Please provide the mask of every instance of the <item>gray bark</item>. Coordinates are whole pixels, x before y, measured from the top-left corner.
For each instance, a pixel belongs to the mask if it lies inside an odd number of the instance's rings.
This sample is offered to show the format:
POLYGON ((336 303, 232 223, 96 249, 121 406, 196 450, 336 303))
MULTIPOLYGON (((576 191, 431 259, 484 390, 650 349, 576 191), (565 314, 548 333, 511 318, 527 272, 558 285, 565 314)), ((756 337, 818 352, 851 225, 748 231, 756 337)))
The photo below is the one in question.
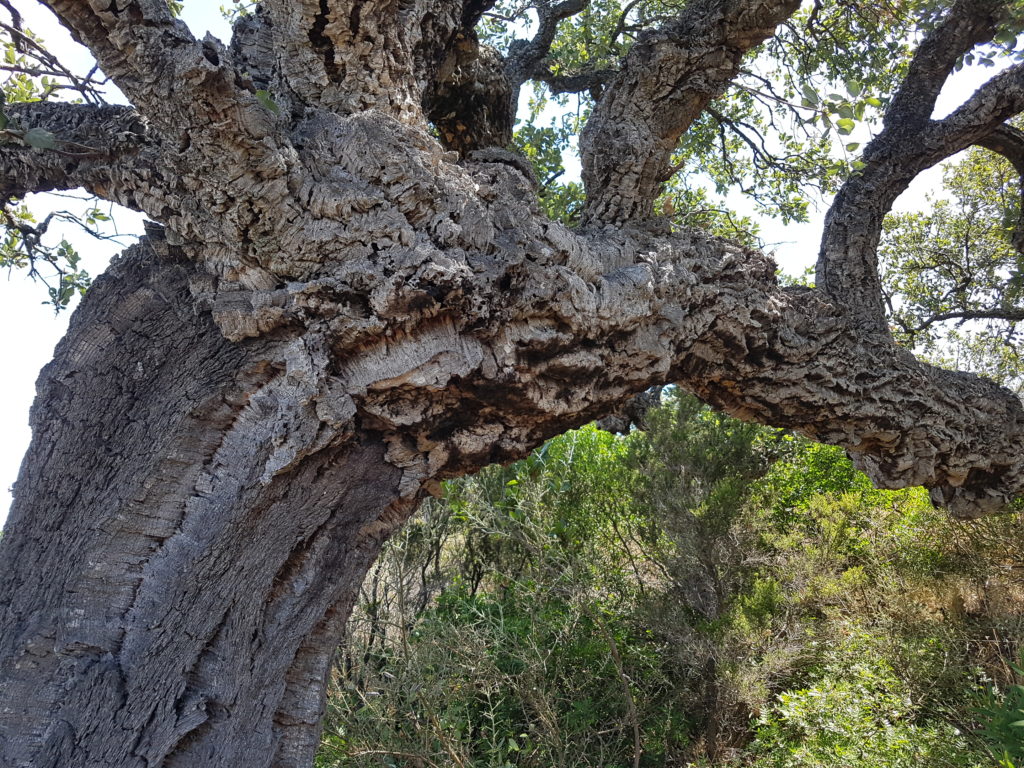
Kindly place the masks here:
POLYGON ((187 282, 195 266, 143 246, 131 250, 95 285, 39 383, 40 398, 31 416, 35 440, 25 462, 3 543, 0 690, 0 764, 7 766, 307 766, 316 743, 325 675, 349 605, 387 530, 412 508, 398 490, 402 472, 385 461, 386 445, 370 431, 349 442, 325 436, 315 458, 292 469, 267 470, 292 433, 321 427, 312 406, 302 407, 301 349, 259 341, 234 346, 223 339, 206 315, 196 315, 187 282))
MULTIPOLYGON (((918 169, 982 138, 1024 106, 1018 68, 1003 73, 947 120, 922 124, 928 139, 917 146, 885 133, 833 211, 822 258, 828 276, 820 290, 780 288, 770 257, 694 231, 674 232, 647 214, 658 185, 638 169, 662 165, 670 144, 734 73, 740 57, 794 10, 796 2, 697 2, 633 53, 598 105, 583 144, 591 196, 587 227, 574 232, 540 214, 534 182, 514 155, 486 143, 501 134, 480 129, 461 154, 438 143, 426 129, 431 100, 453 82, 453 60, 467 78, 482 55, 463 36, 485 2, 266 2, 264 12, 240 24, 233 45, 193 40, 159 0, 48 3, 95 53, 139 113, 76 113, 75 136, 108 137, 109 153, 92 165, 46 155, 36 176, 8 166, 6 193, 84 184, 161 222, 91 290, 40 383, 33 434, 0 550, 0 765, 16 767, 308 766, 315 748, 329 662, 362 577, 384 539, 441 480, 519 457, 565 429, 619 411, 637 393, 672 381, 741 418, 787 427, 844 447, 881 486, 925 485, 957 515, 994 512, 1024 489, 1024 410, 1015 396, 973 375, 932 369, 896 347, 844 275, 870 274, 872 253, 828 245, 850 231, 866 178, 890 192, 903 182, 889 161, 903 150, 918 169), (644 113, 668 77, 674 85, 644 129, 652 141, 629 148, 610 140, 644 113), (115 140, 124 119, 138 138, 125 152, 115 140), (256 91, 269 91, 278 109, 269 109, 256 91), (660 66, 642 69, 648 53, 660 66)), ((37 151, 5 146, 5 157, 28 168, 37 151)), ((855 242, 871 238, 871 217, 855 242)))

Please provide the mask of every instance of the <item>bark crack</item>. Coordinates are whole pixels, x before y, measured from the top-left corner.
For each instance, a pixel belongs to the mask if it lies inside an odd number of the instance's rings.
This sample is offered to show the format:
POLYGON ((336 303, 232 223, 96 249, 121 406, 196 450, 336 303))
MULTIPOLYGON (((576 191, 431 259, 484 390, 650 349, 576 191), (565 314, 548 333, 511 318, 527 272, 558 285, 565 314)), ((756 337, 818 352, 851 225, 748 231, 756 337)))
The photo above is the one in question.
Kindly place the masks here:
MULTIPOLYGON (((331 12, 328 0, 319 0, 319 11, 314 18, 314 22, 309 32, 309 40, 313 47, 323 59, 325 70, 332 80, 338 79, 340 73, 335 57, 334 45, 331 39, 325 34, 331 12)), ((354 1, 351 13, 352 33, 356 32, 358 24, 359 3, 354 1)))

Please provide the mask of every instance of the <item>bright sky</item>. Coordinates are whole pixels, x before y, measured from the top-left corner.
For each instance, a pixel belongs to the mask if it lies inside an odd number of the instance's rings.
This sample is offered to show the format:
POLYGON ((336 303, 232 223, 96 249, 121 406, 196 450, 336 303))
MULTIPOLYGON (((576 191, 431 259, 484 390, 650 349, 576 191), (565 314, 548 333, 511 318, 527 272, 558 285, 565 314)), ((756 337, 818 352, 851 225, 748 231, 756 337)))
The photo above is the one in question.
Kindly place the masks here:
MULTIPOLYGON (((11 502, 10 491, 29 441, 28 412, 35 393, 35 382, 40 370, 52 357, 54 347, 64 333, 71 313, 67 310, 55 316, 52 307, 45 303, 45 289, 16 272, 7 279, 0 278, 0 358, 8 361, 0 383, 0 458, 0 525, 5 518, 11 502)), ((823 209, 815 212, 810 223, 785 227, 775 222, 763 220, 761 235, 785 271, 796 276, 815 262, 823 209)), ((72 41, 53 19, 50 13, 32 0, 15 0, 14 4, 23 15, 27 26, 45 39, 52 50, 59 50, 65 61, 91 61, 86 50, 72 41)), ((186 2, 183 17, 197 36, 209 31, 225 40, 229 32, 216 4, 204 0, 200 3, 186 2)), ((102 242, 69 230, 67 236, 83 256, 83 265, 93 275, 99 274, 121 247, 114 243, 102 242)), ((940 100, 939 113, 944 114, 962 102, 993 70, 962 70, 951 79, 940 100)), ((925 196, 941 185, 941 171, 934 169, 917 179, 911 189, 897 202, 897 207, 908 210, 923 208, 925 196)), ((141 217, 123 210, 116 219, 121 232, 136 233, 141 231, 141 217)), ((56 199, 50 202, 54 207, 75 210, 75 202, 56 199)), ((728 202, 742 212, 748 207, 743 199, 734 197, 728 202)), ((41 203, 33 203, 34 210, 41 210, 41 203)), ((132 238, 124 238, 121 243, 130 243, 132 238)))

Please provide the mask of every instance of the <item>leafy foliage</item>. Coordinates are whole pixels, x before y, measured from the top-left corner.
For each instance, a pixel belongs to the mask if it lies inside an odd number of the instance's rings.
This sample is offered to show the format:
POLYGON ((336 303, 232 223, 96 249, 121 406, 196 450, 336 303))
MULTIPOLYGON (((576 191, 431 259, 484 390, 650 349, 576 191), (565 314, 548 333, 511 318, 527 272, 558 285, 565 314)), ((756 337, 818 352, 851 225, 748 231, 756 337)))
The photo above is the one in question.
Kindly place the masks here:
POLYGON ((1024 640, 1024 593, 1012 575, 1020 563, 1021 525, 1014 517, 959 524, 931 507, 923 491, 876 491, 839 451, 718 415, 674 391, 665 406, 648 415, 648 430, 618 437, 590 427, 557 438, 522 462, 447 485, 444 499, 428 503, 414 522, 397 536, 367 581, 337 668, 318 766, 665 766, 669 765, 869 768, 926 764, 956 768, 988 767, 1004 751, 997 719, 1017 706, 1006 659, 1024 640))
MULTIPOLYGON (((984 736, 999 750, 1005 768, 1011 768, 1024 758, 1024 668, 1015 664, 1008 664, 1015 677, 1003 690, 989 684, 980 699, 977 709, 978 716, 982 723, 984 736)), ((1020 660, 1024 665, 1024 657, 1020 660)))

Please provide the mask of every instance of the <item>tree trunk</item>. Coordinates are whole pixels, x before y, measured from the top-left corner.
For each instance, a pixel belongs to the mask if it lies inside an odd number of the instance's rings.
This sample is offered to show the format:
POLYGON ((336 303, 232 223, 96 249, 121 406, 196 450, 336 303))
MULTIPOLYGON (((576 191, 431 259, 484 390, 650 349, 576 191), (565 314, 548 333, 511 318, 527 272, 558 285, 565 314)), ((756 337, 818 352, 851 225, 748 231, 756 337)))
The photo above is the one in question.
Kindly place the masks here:
POLYGON ((389 530, 412 510, 411 498, 400 499, 401 471, 384 460, 386 445, 368 429, 337 448, 326 447, 298 465, 267 476, 268 461, 283 445, 274 433, 283 421, 296 433, 311 425, 295 392, 304 385, 272 342, 227 343, 206 314, 195 314, 187 285, 193 265, 158 256, 145 244, 125 254, 87 296, 54 360, 42 373, 32 424, 35 436, 17 484, 12 514, 0 551, 4 563, 0 610, 0 764, 14 768, 130 766, 309 766, 316 747, 329 662, 365 572, 389 530))
POLYGON ((161 0, 44 0, 131 102, 133 107, 11 106, 11 117, 53 139, 51 152, 16 141, 0 142, 0 198, 79 186, 145 213, 163 225, 96 282, 41 380, 30 447, 0 550, 0 763, 6 768, 169 768, 173 766, 307 766, 315 750, 329 661, 362 578, 384 539, 440 480, 520 457, 554 434, 618 410, 640 391, 673 382, 738 417, 788 428, 846 448, 880 486, 926 485, 937 501, 964 517, 996 511, 1024 492, 1024 408, 1016 396, 972 375, 935 370, 894 346, 876 297, 875 248, 884 211, 915 173, 988 136, 1024 106, 1024 64, 1002 71, 948 119, 930 120, 935 95, 963 52, 997 33, 1002 0, 959 0, 925 40, 889 117, 832 208, 819 259, 819 289, 780 288, 767 255, 651 217, 677 139, 738 72, 744 55, 797 10, 797 0, 692 0, 659 28, 643 32, 603 91, 579 140, 587 199, 581 228, 573 231, 543 216, 527 161, 505 148, 518 86, 544 63, 558 22, 586 3, 545 3, 536 37, 503 63, 477 44, 473 29, 490 0, 267 0, 237 23, 232 46, 194 37, 161 0))

